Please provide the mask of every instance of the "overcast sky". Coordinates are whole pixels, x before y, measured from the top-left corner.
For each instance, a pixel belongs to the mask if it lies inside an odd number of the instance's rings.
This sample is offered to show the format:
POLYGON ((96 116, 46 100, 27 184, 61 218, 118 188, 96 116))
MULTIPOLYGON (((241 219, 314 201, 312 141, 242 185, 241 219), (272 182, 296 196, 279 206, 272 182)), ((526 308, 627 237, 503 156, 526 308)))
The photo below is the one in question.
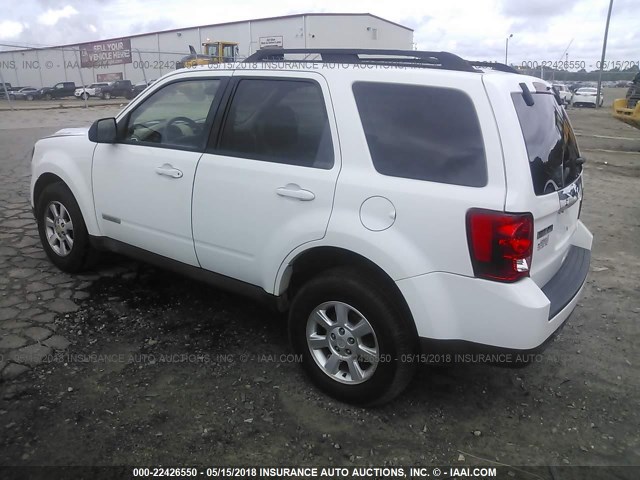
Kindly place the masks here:
MULTIPOLYGON (((390 0, 386 1, 362 0, 301 0, 293 1, 235 0, 228 2, 213 0, 22 0, 0 10, 0 43, 24 46, 44 46, 83 42, 160 30, 309 12, 332 12, 371 13, 414 29, 414 41, 422 50, 447 50, 467 58, 504 61, 505 38, 513 32, 509 45, 509 62, 519 64, 525 60, 559 60, 569 44, 569 60, 583 60, 593 67, 600 56, 609 0, 390 0)), ((614 0, 606 59, 639 62, 640 30, 637 25, 640 14, 640 0, 614 0)))

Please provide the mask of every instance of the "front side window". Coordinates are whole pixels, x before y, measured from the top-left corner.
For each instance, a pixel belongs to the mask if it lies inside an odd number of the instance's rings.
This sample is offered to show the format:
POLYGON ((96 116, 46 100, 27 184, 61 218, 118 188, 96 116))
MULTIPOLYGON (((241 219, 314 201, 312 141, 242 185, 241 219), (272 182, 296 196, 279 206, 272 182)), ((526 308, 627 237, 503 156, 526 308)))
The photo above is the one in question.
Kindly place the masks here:
POLYGON ((329 169, 333 167, 334 157, 327 113, 321 89, 317 83, 310 81, 273 80, 269 79, 242 79, 238 85, 223 127, 218 153, 237 157, 316 168, 329 169))
POLYGON ((476 110, 469 96, 462 91, 450 88, 384 83, 358 82, 352 87, 372 161, 376 170, 383 175, 473 187, 481 187, 487 185, 487 171, 483 138, 476 110))
POLYGON ((220 80, 214 79, 202 79, 185 81, 169 84, 158 91, 148 98, 131 113, 128 119, 124 139, 125 143, 140 143, 152 146, 170 146, 191 149, 199 149, 203 147, 209 132, 206 120, 220 85, 220 80))

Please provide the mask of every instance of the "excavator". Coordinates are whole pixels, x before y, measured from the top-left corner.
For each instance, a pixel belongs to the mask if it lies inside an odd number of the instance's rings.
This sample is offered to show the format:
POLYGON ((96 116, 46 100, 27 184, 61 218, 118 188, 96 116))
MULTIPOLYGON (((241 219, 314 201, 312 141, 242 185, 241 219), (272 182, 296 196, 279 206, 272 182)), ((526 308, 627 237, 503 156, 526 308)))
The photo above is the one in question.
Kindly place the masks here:
POLYGON ((212 42, 208 40, 202 44, 203 54, 198 54, 193 46, 189 45, 190 54, 184 57, 176 63, 177 69, 193 67, 199 65, 206 65, 222 63, 231 63, 235 62, 238 56, 238 43, 234 42, 226 42, 222 41, 212 42))

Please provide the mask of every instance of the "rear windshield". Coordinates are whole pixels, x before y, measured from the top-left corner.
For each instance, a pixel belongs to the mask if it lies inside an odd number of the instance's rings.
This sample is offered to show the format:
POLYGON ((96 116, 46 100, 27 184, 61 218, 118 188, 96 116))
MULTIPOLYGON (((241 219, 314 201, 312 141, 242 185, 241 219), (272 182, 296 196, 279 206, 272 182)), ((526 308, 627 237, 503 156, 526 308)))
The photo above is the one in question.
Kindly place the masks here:
POLYGON ((536 195, 544 195, 561 189, 575 181, 581 171, 581 167, 576 161, 579 155, 576 139, 565 111, 557 102, 553 95, 546 93, 533 93, 534 105, 530 106, 526 105, 522 93, 516 91, 512 96, 523 134, 528 154, 530 170, 534 188, 536 195))
POLYGON ((476 110, 469 96, 463 91, 450 88, 382 83, 358 82, 353 85, 355 99, 375 170, 384 175, 473 187, 483 187, 488 182, 483 138, 476 110))

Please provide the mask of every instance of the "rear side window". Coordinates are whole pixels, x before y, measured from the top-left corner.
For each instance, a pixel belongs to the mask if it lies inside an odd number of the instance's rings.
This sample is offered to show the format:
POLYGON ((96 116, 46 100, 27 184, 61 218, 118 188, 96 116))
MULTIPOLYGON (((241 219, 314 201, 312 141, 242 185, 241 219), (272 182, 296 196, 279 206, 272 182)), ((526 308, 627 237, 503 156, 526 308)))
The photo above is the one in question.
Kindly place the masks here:
POLYGON ((555 192, 572 183, 579 176, 582 167, 576 161, 579 155, 576 139, 566 113, 558 103, 553 95, 545 93, 533 93, 534 104, 530 106, 526 105, 522 93, 514 92, 512 96, 528 153, 531 176, 536 195, 543 195, 555 192))
POLYGON ((224 125, 219 146, 219 153, 232 156, 285 164, 325 169, 331 169, 334 163, 333 147, 326 108, 321 89, 317 82, 301 80, 242 79, 239 83, 232 100, 224 125))
POLYGON ((483 139, 477 114, 469 96, 462 91, 448 88, 365 82, 358 82, 352 87, 374 167, 381 174, 398 177, 475 187, 485 186, 487 182, 486 162, 483 139))

